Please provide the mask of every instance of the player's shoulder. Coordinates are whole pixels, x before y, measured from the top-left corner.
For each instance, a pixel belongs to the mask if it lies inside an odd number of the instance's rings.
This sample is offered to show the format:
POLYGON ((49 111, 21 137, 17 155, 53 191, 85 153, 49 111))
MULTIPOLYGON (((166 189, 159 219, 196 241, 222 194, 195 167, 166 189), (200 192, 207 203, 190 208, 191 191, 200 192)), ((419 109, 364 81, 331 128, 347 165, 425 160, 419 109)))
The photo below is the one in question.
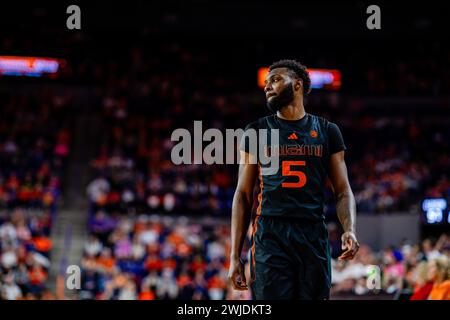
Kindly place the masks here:
POLYGON ((249 123, 245 128, 245 130, 251 129, 255 129, 255 130, 267 128, 269 122, 273 121, 273 119, 274 115, 270 115, 268 116, 262 117, 253 122, 249 123))
POLYGON ((315 115, 310 115, 313 117, 311 122, 317 124, 312 126, 318 128, 323 132, 321 133, 325 133, 328 138, 335 139, 342 139, 342 135, 341 131, 339 127, 336 123, 329 120, 324 117, 315 115))
POLYGON ((309 113, 308 114, 311 120, 311 122, 316 123, 323 127, 323 128, 327 128, 334 123, 322 116, 316 115, 309 113))

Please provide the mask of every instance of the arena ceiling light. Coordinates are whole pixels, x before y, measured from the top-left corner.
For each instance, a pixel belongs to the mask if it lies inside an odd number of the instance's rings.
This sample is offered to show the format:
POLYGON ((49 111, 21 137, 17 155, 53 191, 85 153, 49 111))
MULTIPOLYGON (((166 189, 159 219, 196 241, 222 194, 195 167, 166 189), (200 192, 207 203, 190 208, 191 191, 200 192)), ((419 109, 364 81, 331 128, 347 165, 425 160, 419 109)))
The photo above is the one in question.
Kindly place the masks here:
POLYGON ((0 56, 0 76, 21 76, 38 77, 47 76, 53 78, 57 77, 61 68, 65 65, 65 60, 53 58, 43 57, 32 57, 10 56, 0 56))
MULTIPOLYGON (((322 69, 308 68, 308 72, 310 76, 311 80, 311 88, 314 89, 339 90, 341 86, 341 72, 336 69, 322 69)), ((264 88, 264 82, 270 68, 265 67, 261 67, 263 68, 259 68, 257 76, 258 85, 260 88, 264 88)))

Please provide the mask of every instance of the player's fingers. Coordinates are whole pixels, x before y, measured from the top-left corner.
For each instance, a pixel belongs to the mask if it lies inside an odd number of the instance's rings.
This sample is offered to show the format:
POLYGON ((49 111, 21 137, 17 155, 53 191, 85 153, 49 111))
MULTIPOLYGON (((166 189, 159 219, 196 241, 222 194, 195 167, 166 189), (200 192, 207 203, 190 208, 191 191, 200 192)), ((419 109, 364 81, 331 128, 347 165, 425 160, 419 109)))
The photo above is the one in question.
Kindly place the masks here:
POLYGON ((357 251, 358 253, 359 248, 359 244, 358 242, 354 242, 351 250, 353 255, 356 255, 357 251))
POLYGON ((344 260, 348 258, 352 253, 353 252, 349 249, 345 251, 339 256, 339 260, 344 260))
POLYGON ((236 290, 242 291, 243 290, 247 290, 247 286, 245 282, 245 277, 243 278, 244 280, 242 283, 242 277, 239 272, 235 272, 231 275, 230 280, 231 283, 233 288, 236 290), (239 279, 240 277, 241 279, 239 279))
POLYGON ((342 246, 341 245, 343 251, 344 250, 351 248, 351 243, 352 239, 350 237, 343 235, 342 240, 341 238, 342 246))
POLYGON ((245 285, 238 285, 233 289, 240 291, 244 291, 248 289, 249 288, 245 285))
POLYGON ((354 242, 353 238, 349 237, 346 240, 347 248, 352 249, 355 244, 355 240, 354 242))
POLYGON ((248 289, 245 287, 238 287, 234 289, 237 291, 244 291, 248 289))
POLYGON ((347 255, 340 255, 338 258, 338 260, 346 260, 347 259, 347 255))
POLYGON ((247 285, 246 282, 246 278, 243 270, 241 269, 239 273, 240 279, 240 281, 241 285, 245 286, 247 285))
POLYGON ((237 285, 237 278, 236 280, 237 275, 234 271, 233 273, 229 275, 228 279, 230 284, 231 284, 234 289, 236 289, 237 285))
POLYGON ((236 279, 234 279, 231 281, 233 289, 238 290, 242 290, 241 286, 238 280, 236 279))
POLYGON ((355 239, 349 238, 348 245, 348 250, 352 251, 353 253, 353 251, 357 251, 358 247, 359 249, 359 244, 355 239))
POLYGON ((247 289, 247 285, 245 284, 240 283, 242 282, 237 281, 233 286, 234 289, 240 291, 248 290, 247 289))
POLYGON ((354 255, 350 253, 351 254, 343 255, 339 256, 338 259, 341 260, 349 260, 353 259, 354 255))
POLYGON ((241 269, 239 273, 239 278, 240 276, 239 282, 239 286, 241 290, 247 290, 247 287, 246 278, 243 270, 241 269))
POLYGON ((359 245, 355 244, 353 248, 349 249, 343 253, 339 256, 339 260, 350 260, 354 258, 359 248, 359 245))

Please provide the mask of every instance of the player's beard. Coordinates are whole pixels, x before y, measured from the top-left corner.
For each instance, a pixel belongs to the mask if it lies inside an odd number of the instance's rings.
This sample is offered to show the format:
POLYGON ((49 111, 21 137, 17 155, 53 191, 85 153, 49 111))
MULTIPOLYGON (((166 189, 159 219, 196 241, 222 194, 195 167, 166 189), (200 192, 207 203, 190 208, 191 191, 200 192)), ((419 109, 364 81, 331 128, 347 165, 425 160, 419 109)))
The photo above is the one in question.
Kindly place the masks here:
POLYGON ((267 100, 267 106, 270 111, 274 113, 275 113, 282 108, 286 106, 292 102, 294 98, 294 93, 293 86, 292 84, 285 87, 280 93, 273 97, 269 100, 267 100))

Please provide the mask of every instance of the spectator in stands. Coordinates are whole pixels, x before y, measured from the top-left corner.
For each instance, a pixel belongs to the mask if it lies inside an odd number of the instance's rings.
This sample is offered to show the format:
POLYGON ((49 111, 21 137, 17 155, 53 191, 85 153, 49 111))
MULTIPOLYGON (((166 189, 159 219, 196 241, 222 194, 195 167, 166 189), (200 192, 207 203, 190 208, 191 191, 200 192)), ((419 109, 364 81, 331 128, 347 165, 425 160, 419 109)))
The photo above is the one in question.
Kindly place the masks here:
POLYGON ((4 283, 0 286, 0 295, 1 299, 8 300, 17 300, 21 298, 22 298, 22 291, 18 285, 14 282, 14 273, 4 274, 2 282, 4 283))
POLYGON ((414 274, 414 280, 415 286, 413 294, 410 298, 410 300, 426 300, 428 297, 433 287, 433 281, 428 279, 428 264, 425 260, 416 267, 414 274))
POLYGON ((429 295, 428 300, 450 300, 450 261, 446 258, 438 258, 430 261, 428 267, 428 279, 433 281, 433 287, 429 295))

